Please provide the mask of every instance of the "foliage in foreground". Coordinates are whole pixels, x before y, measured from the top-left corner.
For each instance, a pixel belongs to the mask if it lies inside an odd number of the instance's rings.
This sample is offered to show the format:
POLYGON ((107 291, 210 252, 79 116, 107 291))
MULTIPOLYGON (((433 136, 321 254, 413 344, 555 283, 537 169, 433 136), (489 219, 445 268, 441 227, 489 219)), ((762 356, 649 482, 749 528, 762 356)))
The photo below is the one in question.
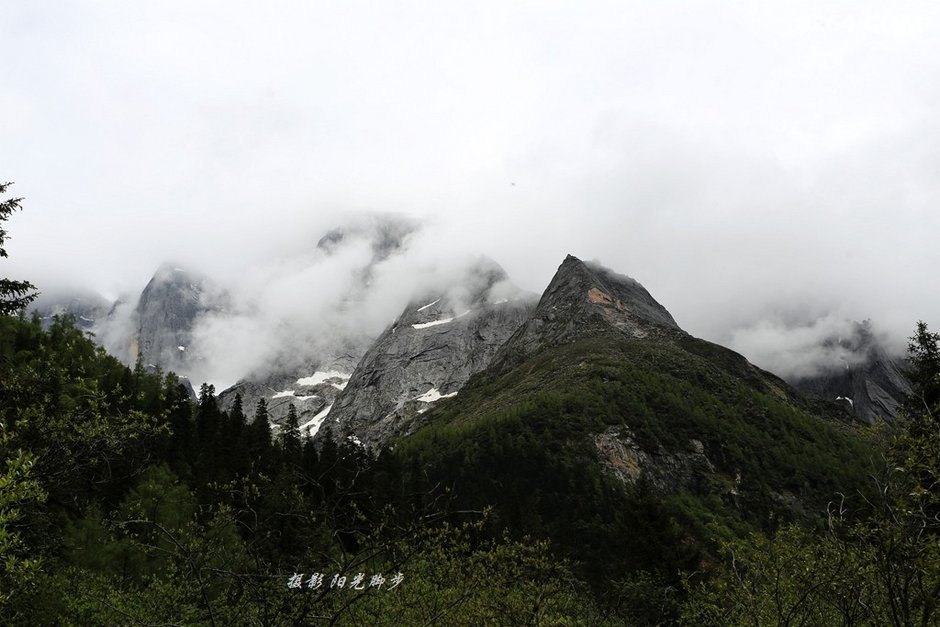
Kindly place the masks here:
POLYGON ((325 572, 315 588, 308 587, 312 572, 297 572, 299 587, 287 587, 292 573, 266 577, 251 573, 252 562, 237 559, 238 549, 219 547, 211 532, 198 541, 199 534, 179 536, 179 546, 168 552, 169 562, 144 585, 123 588, 104 575, 88 577, 73 567, 50 578, 49 589, 62 595, 59 616, 66 616, 76 624, 145 624, 158 621, 180 624, 257 625, 338 624, 400 625, 433 624, 465 625, 515 624, 590 625, 604 621, 565 566, 554 559, 544 543, 476 542, 477 529, 469 524, 458 528, 444 526, 387 547, 376 556, 367 551, 351 557, 342 572, 348 576, 343 588, 331 587, 333 572, 325 572), (370 585, 371 578, 381 572, 385 581, 379 586, 370 585), (398 572, 404 576, 397 586, 391 578, 398 572), (357 574, 364 576, 359 584, 354 581, 357 574))
POLYGON ((228 624, 289 625, 315 623, 582 624, 603 622, 583 585, 543 540, 498 538, 484 532, 483 512, 460 514, 466 523, 446 525, 448 500, 420 483, 412 484, 395 456, 386 451, 374 456, 351 442, 336 442, 327 437, 318 449, 288 428, 272 441, 261 406, 250 424, 239 407, 229 413, 219 410, 210 387, 205 385, 197 403, 189 402, 174 376, 128 369, 99 350, 64 318, 43 332, 38 320, 0 319, 0 406, 2 474, 0 478, 1 620, 4 624, 228 624), (290 576, 317 570, 326 578, 316 590, 288 588, 290 576), (385 576, 384 586, 355 589, 356 574, 385 576), (343 590, 329 588, 332 574, 348 576, 343 590), (387 590, 396 572, 404 578, 394 590, 387 590))

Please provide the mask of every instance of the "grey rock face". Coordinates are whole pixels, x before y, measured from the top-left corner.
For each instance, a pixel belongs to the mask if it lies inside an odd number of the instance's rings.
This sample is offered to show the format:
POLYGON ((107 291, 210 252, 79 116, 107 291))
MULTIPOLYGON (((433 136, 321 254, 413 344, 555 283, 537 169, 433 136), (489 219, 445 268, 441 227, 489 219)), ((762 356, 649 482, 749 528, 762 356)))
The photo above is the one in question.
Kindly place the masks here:
POLYGON ((141 294, 134 313, 137 325, 136 337, 131 347, 131 357, 135 360, 139 354, 145 365, 153 364, 165 370, 185 372, 191 356, 186 352, 191 342, 191 334, 196 321, 200 316, 224 308, 224 296, 217 292, 208 278, 170 265, 162 265, 141 294))
POLYGON ((643 286, 633 279, 613 272, 597 264, 584 262, 569 254, 557 271, 534 311, 494 359, 493 366, 501 371, 546 347, 562 345, 580 337, 615 328, 630 336, 645 337, 652 333, 683 333, 667 310, 655 300, 643 286))
POLYGON ((792 377, 789 383, 805 394, 816 396, 829 401, 838 401, 859 420, 872 424, 879 419, 890 421, 896 417, 905 399, 911 392, 911 386, 902 372, 903 362, 890 356, 884 349, 873 332, 870 321, 854 324, 853 333, 848 337, 828 339, 847 351, 849 358, 840 366, 809 377, 792 377))
POLYGON ((269 419, 272 424, 280 424, 286 419, 289 407, 293 403, 298 415, 298 419, 304 433, 315 434, 326 414, 316 421, 317 416, 331 407, 347 384, 356 362, 365 350, 364 345, 361 350, 328 357, 318 363, 312 363, 302 368, 289 368, 259 376, 248 377, 221 392, 218 397, 220 407, 227 411, 231 409, 237 394, 242 395, 242 404, 247 417, 251 419, 258 402, 262 397, 266 401, 269 419))
POLYGON ((243 409, 250 422, 260 398, 266 400, 269 419, 273 424, 283 422, 286 418, 289 406, 293 404, 298 414, 299 424, 303 424, 332 402, 339 391, 328 384, 317 386, 301 386, 297 384, 298 377, 282 376, 269 377, 262 381, 242 381, 223 391, 218 397, 220 407, 227 411, 231 410, 236 395, 241 394, 243 409))
POLYGON ((497 265, 488 262, 475 269, 471 289, 427 296, 423 301, 410 304, 391 327, 382 334, 365 355, 353 373, 348 385, 331 409, 329 423, 335 431, 356 436, 364 444, 386 441, 389 437, 410 434, 420 423, 420 416, 432 403, 457 393, 471 375, 484 369, 502 345, 526 318, 532 308, 534 297, 520 291, 506 281, 505 273, 497 265))

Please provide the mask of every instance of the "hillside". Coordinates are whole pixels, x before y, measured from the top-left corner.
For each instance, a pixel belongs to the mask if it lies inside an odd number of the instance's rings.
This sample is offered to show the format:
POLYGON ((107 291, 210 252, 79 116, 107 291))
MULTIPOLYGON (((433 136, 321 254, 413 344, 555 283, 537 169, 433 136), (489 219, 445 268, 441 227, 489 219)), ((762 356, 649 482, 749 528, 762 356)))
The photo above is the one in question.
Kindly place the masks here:
POLYGON ((871 451, 848 426, 811 413, 811 406, 779 378, 758 369, 731 350, 688 336, 638 283, 568 257, 527 321, 510 339, 488 369, 470 379, 455 397, 440 402, 426 414, 429 425, 396 445, 399 453, 419 464, 431 484, 439 482, 452 491, 458 508, 494 507, 494 525, 552 538, 565 556, 580 561, 595 583, 613 580, 635 570, 654 570, 669 581, 698 560, 708 561, 720 538, 772 527, 772 518, 814 521, 837 493, 853 492, 865 485, 871 451))

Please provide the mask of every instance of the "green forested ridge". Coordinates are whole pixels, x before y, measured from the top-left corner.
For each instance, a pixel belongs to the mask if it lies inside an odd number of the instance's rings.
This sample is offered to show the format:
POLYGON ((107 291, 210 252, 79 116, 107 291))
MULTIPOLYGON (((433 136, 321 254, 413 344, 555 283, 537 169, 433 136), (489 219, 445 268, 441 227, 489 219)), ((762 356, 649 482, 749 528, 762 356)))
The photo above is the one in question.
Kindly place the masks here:
POLYGON ((471 380, 458 395, 429 412, 430 425, 399 444, 398 454, 415 458, 432 478, 452 488, 457 502, 469 508, 498 502, 492 521, 499 526, 545 536, 601 594, 611 594, 614 583, 652 572, 663 582, 679 586, 680 573, 705 568, 717 557, 719 540, 757 531, 768 531, 784 520, 797 518, 816 525, 826 505, 836 494, 866 491, 874 454, 871 445, 844 427, 807 413, 800 398, 787 396, 783 382, 754 368, 730 351, 711 345, 730 365, 686 352, 683 347, 660 341, 628 340, 614 334, 586 339, 540 353, 498 378, 484 373, 471 380), (643 479, 627 487, 602 470, 592 436, 610 428, 628 428, 645 450, 682 453, 693 439, 700 441, 715 470, 670 494, 657 494, 643 479), (743 380, 736 369, 749 367, 748 378, 743 380))
MULTIPOLYGON (((639 340, 618 341, 616 337, 596 337, 545 351, 507 375, 491 379, 484 373, 471 381, 456 398, 433 410, 433 424, 403 444, 406 449, 421 448, 424 440, 472 442, 478 433, 502 428, 509 432, 520 429, 553 435, 546 443, 593 456, 587 435, 611 427, 627 426, 645 448, 677 452, 687 449, 692 438, 703 443, 707 455, 720 472, 741 474, 741 499, 757 499, 768 490, 791 490, 808 502, 824 504, 836 492, 851 490, 863 483, 874 451, 849 428, 808 413, 798 397, 788 398, 781 389, 786 384, 772 377, 759 379, 761 386, 744 381, 711 362, 665 343, 639 340)), ((423 446, 431 454, 453 446, 423 446)))

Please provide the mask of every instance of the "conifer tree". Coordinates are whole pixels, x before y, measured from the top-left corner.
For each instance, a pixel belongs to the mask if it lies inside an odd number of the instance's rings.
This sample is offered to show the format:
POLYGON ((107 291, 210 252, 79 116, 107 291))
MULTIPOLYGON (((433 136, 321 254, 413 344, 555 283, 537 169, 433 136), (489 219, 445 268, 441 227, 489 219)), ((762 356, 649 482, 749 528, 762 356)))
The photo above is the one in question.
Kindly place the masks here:
POLYGON ((285 463, 290 466, 295 466, 299 464, 301 456, 301 444, 297 413, 294 405, 292 402, 288 408, 288 413, 281 439, 284 455, 285 463))
POLYGON ((264 398, 260 398, 257 404, 254 419, 249 428, 250 433, 249 437, 248 450, 249 456, 255 461, 257 461, 262 469, 267 467, 270 462, 272 444, 271 439, 271 428, 267 410, 267 404, 264 398))
MULTIPOLYGON (((918 321, 914 335, 909 340, 908 348, 909 352, 908 357, 909 368, 907 374, 912 383, 914 388, 909 410, 915 415, 925 412, 932 414, 936 412, 940 403, 940 333, 929 331, 926 322, 918 321)), ((940 420, 940 415, 934 417, 940 420)))
POLYGON ((212 384, 203 383, 200 388, 196 425, 197 431, 197 437, 202 445, 210 445, 218 432, 220 414, 215 397, 215 388, 212 384))
POLYGON ((168 413, 168 420, 170 429, 168 457, 174 464, 189 459, 193 443, 193 436, 192 409, 189 395, 186 389, 180 384, 177 376, 173 373, 168 373, 164 380, 164 395, 168 413))
POLYGON ((266 401, 264 398, 260 398, 256 406, 253 424, 260 428, 262 425, 268 430, 264 432, 269 434, 270 430, 270 425, 266 401))
MULTIPOLYGON (((35 286, 26 281, 18 281, 0 277, 0 315, 5 315, 15 313, 23 309, 36 298, 35 286)), ((2 227, 2 222, 6 220, 12 212, 20 208, 21 198, 11 198, 0 202, 0 257, 5 258, 9 256, 3 246, 8 234, 2 227)), ((0 183, 0 194, 3 194, 12 183, 0 183)))
POLYGON ((224 439, 224 445, 227 449, 227 466, 233 476, 244 476, 248 470, 248 449, 250 437, 249 429, 243 407, 243 400, 240 393, 236 393, 232 406, 228 413, 227 427, 224 439))
POLYGON ((301 487, 308 496, 316 494, 320 496, 320 491, 318 483, 319 457, 313 438, 307 438, 303 440, 302 449, 302 458, 301 462, 302 472, 301 487))
POLYGON ((243 400, 240 393, 237 392, 229 415, 235 427, 239 429, 238 425, 244 426, 246 419, 243 408, 243 400))
POLYGON ((194 464, 196 475, 202 481, 204 485, 208 485, 220 472, 218 465, 220 443, 218 439, 222 415, 217 405, 214 385, 203 383, 200 388, 199 400, 196 409, 196 437, 197 443, 194 464))

